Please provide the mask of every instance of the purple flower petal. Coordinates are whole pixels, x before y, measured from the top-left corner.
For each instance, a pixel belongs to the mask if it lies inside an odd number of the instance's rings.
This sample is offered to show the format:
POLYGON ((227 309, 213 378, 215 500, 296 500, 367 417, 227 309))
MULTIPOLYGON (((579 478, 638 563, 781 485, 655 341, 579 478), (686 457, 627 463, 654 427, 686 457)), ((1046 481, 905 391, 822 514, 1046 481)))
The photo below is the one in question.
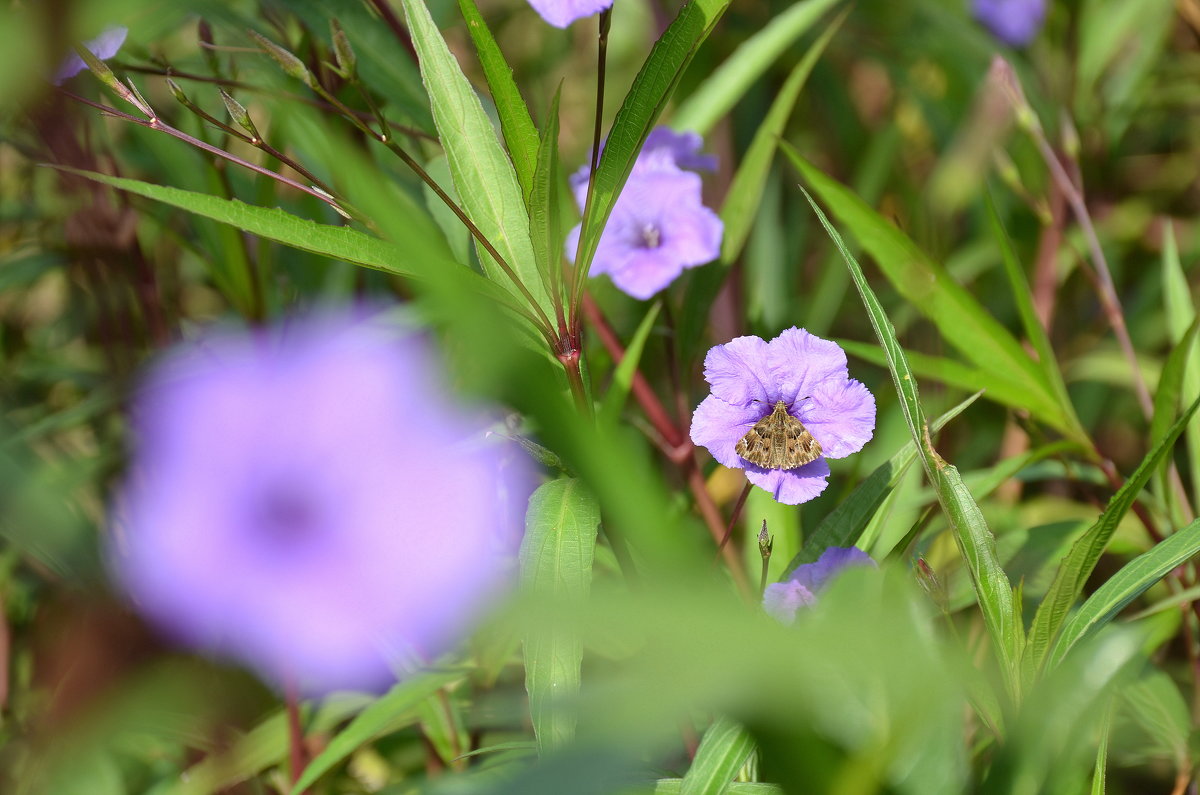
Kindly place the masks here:
POLYGON ((773 403, 781 398, 778 386, 773 380, 768 361, 769 347, 762 339, 754 336, 744 336, 733 339, 728 343, 711 348, 705 358, 704 373, 705 380, 711 385, 713 395, 727 402, 744 406, 756 401, 760 404, 757 409, 760 418, 770 412, 773 403))
POLYGON ((650 132, 634 167, 647 169, 662 168, 668 165, 676 168, 697 171, 716 171, 718 164, 716 155, 706 155, 699 153, 704 143, 702 138, 697 132, 687 131, 678 133, 667 127, 658 127, 650 132))
POLYGON ((184 643, 249 664, 271 681, 294 680, 310 694, 345 688, 378 689, 393 680, 399 666, 444 652, 502 586, 506 555, 514 537, 497 505, 526 479, 510 466, 501 481, 501 451, 480 441, 481 418, 458 406, 441 387, 437 370, 419 338, 396 339, 387 329, 344 319, 323 319, 247 336, 210 336, 162 360, 138 394, 133 425, 138 443, 113 533, 112 564, 118 579, 148 619, 184 643))
POLYGON ((696 445, 706 447, 719 463, 730 468, 746 468, 752 466, 738 455, 734 449, 738 441, 763 416, 762 409, 758 404, 738 405, 728 403, 711 394, 703 400, 694 412, 689 435, 696 445))
POLYGON ((827 477, 831 473, 825 458, 818 458, 808 464, 794 470, 765 469, 744 461, 742 463, 748 481, 772 493, 774 499, 782 504, 795 505, 809 501, 823 492, 827 486, 827 477))
POLYGON ((818 385, 831 381, 845 381, 848 377, 846 353, 834 342, 817 337, 802 329, 791 327, 769 342, 767 359, 771 380, 779 385, 779 397, 791 406, 802 398, 809 397, 818 385))
POLYGON ((800 583, 789 581, 782 583, 775 583, 767 586, 764 592, 763 601, 764 610, 782 623, 789 625, 794 622, 798 609, 813 604, 816 600, 815 595, 800 583))
POLYGON ((565 28, 575 21, 598 13, 612 6, 613 0, 529 0, 530 4, 539 15, 548 23, 559 28, 565 28))
POLYGON ((1023 47, 1030 43, 1038 34, 1044 21, 1046 10, 1045 0, 973 0, 973 16, 997 38, 1012 47, 1023 47))
MULTIPOLYGON (((97 37, 84 43, 84 47, 94 54, 100 60, 106 60, 115 56, 123 44, 128 34, 128 29, 121 26, 108 27, 97 37)), ((78 54, 73 52, 63 60, 55 74, 53 81, 54 85, 58 85, 87 68, 86 64, 78 54)))
POLYGON ((842 458, 859 451, 872 438, 876 416, 875 399, 862 383, 852 379, 843 381, 831 380, 817 385, 811 392, 811 399, 804 404, 804 409, 798 417, 806 428, 821 445, 823 456, 827 458, 842 458))

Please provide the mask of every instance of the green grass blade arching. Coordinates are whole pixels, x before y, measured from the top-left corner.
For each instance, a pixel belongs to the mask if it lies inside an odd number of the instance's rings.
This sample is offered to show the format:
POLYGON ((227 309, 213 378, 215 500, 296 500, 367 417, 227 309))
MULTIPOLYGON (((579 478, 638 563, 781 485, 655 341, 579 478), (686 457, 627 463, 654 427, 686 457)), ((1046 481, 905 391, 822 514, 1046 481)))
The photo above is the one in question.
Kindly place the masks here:
POLYGON ((1081 442, 1086 441, 1065 413, 1041 368, 1026 352, 1021 345, 971 294, 955 281, 943 267, 933 262, 900 230, 873 210, 844 186, 827 176, 784 143, 782 147, 813 191, 829 205, 832 213, 851 230, 901 295, 938 327, 944 339, 982 370, 990 371, 992 381, 1005 381, 1025 395, 1025 408, 1040 420, 1081 442))
POLYGON ((580 297, 603 229, 646 138, 672 95, 686 67, 728 7, 731 0, 693 0, 683 5, 675 19, 657 41, 634 80, 615 117, 590 186, 591 200, 584 213, 576 259, 576 305, 580 297))
MULTIPOLYGON (((544 314, 553 318, 554 309, 537 270, 523 194, 513 166, 495 134, 494 129, 476 94, 434 23, 423 0, 402 0, 439 136, 465 213, 504 259, 544 314)), ((528 302, 513 281, 481 246, 477 246, 478 255, 489 278, 509 290, 521 304, 528 302)))
MULTIPOLYGON (((590 590, 593 556, 600 517, 599 505, 579 480, 563 478, 541 485, 530 498, 525 534, 520 551, 521 579, 525 589, 548 604, 569 605, 582 602, 590 590)), ((544 751, 568 744, 574 737, 577 718, 573 701, 579 693, 583 650, 582 641, 573 627, 555 622, 530 629, 524 640, 526 683, 533 726, 539 749, 544 751)))
MULTIPOLYGON (((768 24, 741 44, 736 51, 706 78, 672 115, 673 125, 680 130, 690 130, 706 135, 716 123, 729 112, 746 93, 784 53, 792 44, 802 36, 830 9, 842 0, 805 0, 796 3, 770 20, 768 24)), ((816 45, 811 49, 822 49, 816 45)))
POLYGON ((908 367, 906 355, 896 339, 894 329, 860 267, 820 208, 806 191, 806 196, 822 225, 843 256, 880 343, 887 355, 887 363, 900 399, 901 408, 931 484, 955 534, 971 577, 979 605, 1001 669, 1013 691, 1017 685, 1017 663, 1024 640, 1011 585, 998 559, 995 540, 980 511, 955 468, 940 457, 931 445, 928 425, 920 402, 915 375, 908 367))
POLYGON ((1047 658, 1046 666, 1055 666, 1078 643, 1098 631, 1115 618, 1121 610, 1172 571, 1200 552, 1200 520, 1196 520, 1132 560, 1106 581, 1067 619, 1047 658))
POLYGON ((719 717, 709 727, 702 738, 691 765, 683 779, 680 791, 681 795, 721 795, 726 792, 729 784, 753 751, 755 744, 748 731, 741 725, 725 717, 719 717))
POLYGON ((1029 630, 1024 662, 1026 670, 1031 673, 1040 670, 1053 642, 1066 621, 1068 612, 1078 598, 1117 527, 1200 405, 1199 398, 1171 427, 1165 437, 1150 451, 1127 481, 1113 496, 1096 522, 1078 538, 1059 567, 1049 589, 1039 606, 1029 630))
POLYGON ((632 387, 633 379, 647 340, 662 306, 661 302, 657 301, 652 304, 630 340, 621 361, 617 366, 613 375, 611 386, 603 399, 599 414, 602 426, 606 424, 615 424, 618 420, 632 387))
MULTIPOLYGON (((731 183, 720 212, 724 227, 721 251, 721 262, 727 265, 732 264, 739 256, 751 231, 763 197, 763 192, 777 147, 800 93, 819 58, 840 27, 845 18, 844 12, 828 26, 792 70, 759 127, 731 183)), ((800 3, 794 6, 781 16, 786 16, 811 4, 800 3)), ((675 123, 684 129, 697 129, 676 116, 675 123)))

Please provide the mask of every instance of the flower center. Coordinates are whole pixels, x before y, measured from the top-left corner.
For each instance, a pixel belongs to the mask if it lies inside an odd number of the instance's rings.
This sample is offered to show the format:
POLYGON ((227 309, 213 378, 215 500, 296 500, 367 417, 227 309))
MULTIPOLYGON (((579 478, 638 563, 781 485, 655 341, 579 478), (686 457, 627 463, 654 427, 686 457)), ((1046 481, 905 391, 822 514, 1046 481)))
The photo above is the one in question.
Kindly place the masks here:
POLYGON ((652 249, 660 247, 661 242, 661 234, 659 229, 654 224, 643 224, 641 231, 641 240, 643 247, 652 249))
POLYGON ((264 488, 254 499, 250 515, 250 525, 254 534, 273 546, 291 546, 309 540, 319 532, 322 518, 315 501, 292 484, 277 484, 264 488))

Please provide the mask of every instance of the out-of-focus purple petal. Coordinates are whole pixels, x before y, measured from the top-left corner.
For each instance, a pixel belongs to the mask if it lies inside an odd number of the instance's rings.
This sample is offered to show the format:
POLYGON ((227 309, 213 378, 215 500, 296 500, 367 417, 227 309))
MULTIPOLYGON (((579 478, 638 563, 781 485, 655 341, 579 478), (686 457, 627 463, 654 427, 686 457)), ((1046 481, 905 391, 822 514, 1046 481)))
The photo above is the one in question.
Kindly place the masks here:
POLYGON ((1012 47, 1025 47, 1036 37, 1044 22, 1046 11, 1046 0, 973 0, 973 16, 997 38, 1012 47))
MULTIPOLYGON (((84 43, 84 47, 94 54, 97 58, 103 61, 115 56, 123 44, 128 34, 128 29, 121 26, 114 26, 105 29, 99 36, 84 43)), ((53 83, 57 86, 87 68, 85 62, 78 54, 73 52, 63 60, 53 78, 53 83)))
POLYGON ((744 405, 757 401, 760 418, 771 412, 772 405, 779 397, 778 385, 771 380, 771 373, 768 361, 769 345, 760 338, 755 336, 743 336, 711 348, 705 358, 704 371, 705 380, 710 384, 713 395, 729 403, 744 405))
POLYGON ((738 405, 728 403, 711 394, 703 400, 694 412, 690 430, 690 437, 695 444, 707 448, 718 463, 731 468, 743 468, 751 466, 735 452, 736 442, 763 416, 758 404, 738 405))
POLYGON ((830 547, 824 550, 817 561, 797 567, 788 580, 800 584, 812 592, 817 593, 826 587, 829 581, 848 566, 861 565, 874 566, 875 562, 868 554, 856 547, 830 547))
POLYGON ((802 398, 809 397, 819 384, 847 379, 847 359, 844 351, 834 342, 820 338, 802 329, 791 327, 769 342, 767 361, 771 379, 779 385, 779 398, 791 405, 802 398))
POLYGON ((213 335, 173 353, 159 363, 138 394, 134 413, 135 455, 115 520, 111 558, 118 579, 147 618, 184 643, 249 664, 272 682, 293 681, 309 694, 345 688, 378 689, 393 681, 399 665, 429 658, 447 649, 500 588, 514 537, 500 498, 526 481, 496 447, 481 440, 482 418, 458 406, 441 385, 438 372, 422 341, 358 319, 327 318, 247 335, 213 335))
POLYGON ((765 469, 741 460, 747 480, 757 486, 772 493, 774 499, 782 504, 797 505, 813 499, 824 491, 828 484, 826 479, 830 473, 828 464, 824 458, 817 459, 799 468, 790 470, 772 469, 765 469))
POLYGON ((876 417, 876 406, 874 397, 861 382, 851 379, 841 381, 833 379, 826 382, 818 384, 811 390, 811 399, 805 402, 805 410, 800 418, 807 429, 822 446, 822 455, 828 458, 842 458, 857 452, 872 438, 876 417))
POLYGON ((548 23, 559 28, 565 28, 575 21, 593 15, 612 6, 613 0, 529 0, 530 4, 539 15, 548 23))
POLYGON ((767 586, 764 592, 763 601, 764 610, 783 624, 790 625, 794 623, 797 612, 800 608, 813 604, 816 600, 816 596, 809 590, 797 582, 790 581, 782 583, 775 583, 767 586))
POLYGON ((677 132, 667 127, 658 127, 650 132, 639 156, 635 168, 653 169, 669 166, 677 168, 698 171, 715 171, 718 165, 717 156, 699 153, 704 143, 702 137, 694 131, 677 132))

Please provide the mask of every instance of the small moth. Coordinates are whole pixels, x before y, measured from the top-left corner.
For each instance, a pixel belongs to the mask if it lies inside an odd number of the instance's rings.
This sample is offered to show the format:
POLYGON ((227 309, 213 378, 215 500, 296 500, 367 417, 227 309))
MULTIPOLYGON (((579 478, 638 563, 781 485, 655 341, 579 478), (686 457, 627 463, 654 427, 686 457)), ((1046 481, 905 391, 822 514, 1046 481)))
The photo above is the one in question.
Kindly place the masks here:
POLYGON ((736 444, 734 452, 747 461, 763 468, 789 470, 798 468, 817 459, 822 453, 822 447, 801 422, 790 415, 784 402, 777 401, 770 415, 757 422, 736 444))

